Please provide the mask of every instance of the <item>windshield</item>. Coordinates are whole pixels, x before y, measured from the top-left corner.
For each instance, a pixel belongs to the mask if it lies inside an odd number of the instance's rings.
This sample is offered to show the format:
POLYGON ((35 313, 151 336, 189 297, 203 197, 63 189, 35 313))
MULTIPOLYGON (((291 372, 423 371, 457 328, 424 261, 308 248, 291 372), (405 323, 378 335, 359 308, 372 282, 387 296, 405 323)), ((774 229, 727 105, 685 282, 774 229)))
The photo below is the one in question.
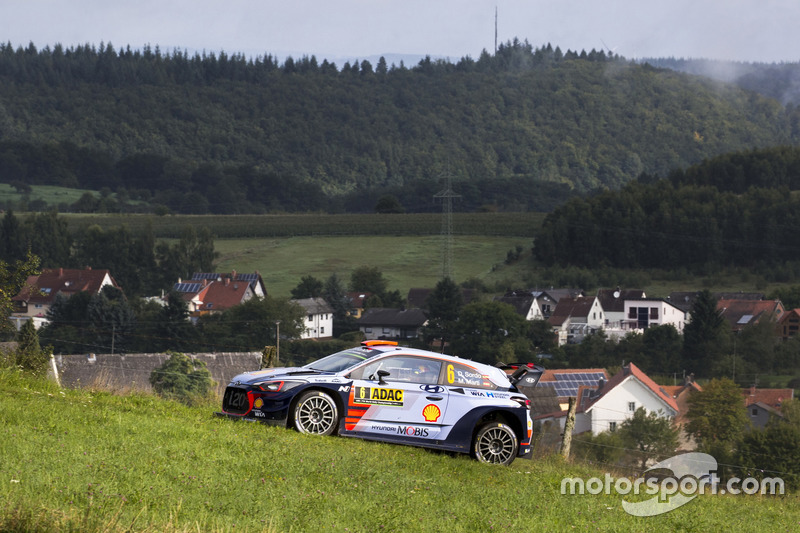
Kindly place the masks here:
POLYGON ((328 372, 340 372, 356 365, 379 354, 381 352, 374 351, 366 352, 359 349, 347 350, 330 355, 308 364, 303 367, 313 370, 328 372))

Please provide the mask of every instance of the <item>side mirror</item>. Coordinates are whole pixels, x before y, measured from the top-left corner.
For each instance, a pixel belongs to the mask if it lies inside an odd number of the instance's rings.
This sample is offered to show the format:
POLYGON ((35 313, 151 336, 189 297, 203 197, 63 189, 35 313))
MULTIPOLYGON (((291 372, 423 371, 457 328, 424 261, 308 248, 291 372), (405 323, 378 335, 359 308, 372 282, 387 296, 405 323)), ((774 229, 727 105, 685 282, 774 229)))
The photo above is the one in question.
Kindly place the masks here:
POLYGON ((378 379, 378 383, 381 385, 385 385, 386 383, 383 378, 389 376, 390 374, 391 373, 385 370, 379 370, 377 371, 378 379))

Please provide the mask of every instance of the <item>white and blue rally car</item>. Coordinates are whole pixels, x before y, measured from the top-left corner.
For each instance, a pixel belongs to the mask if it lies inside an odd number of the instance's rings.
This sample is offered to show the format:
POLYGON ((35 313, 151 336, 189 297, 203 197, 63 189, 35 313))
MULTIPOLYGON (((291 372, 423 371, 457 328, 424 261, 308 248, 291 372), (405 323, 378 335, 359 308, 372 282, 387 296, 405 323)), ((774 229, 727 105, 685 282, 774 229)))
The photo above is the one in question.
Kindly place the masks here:
POLYGON ((517 389, 516 383, 525 378, 526 387, 535 386, 544 369, 536 365, 519 365, 510 375, 498 368, 456 357, 401 346, 389 341, 365 341, 360 346, 330 355, 302 367, 266 369, 237 375, 226 388, 220 416, 257 421, 294 428, 303 433, 348 436, 467 453, 484 463, 509 464, 517 457, 530 455, 532 428, 528 398, 517 389))

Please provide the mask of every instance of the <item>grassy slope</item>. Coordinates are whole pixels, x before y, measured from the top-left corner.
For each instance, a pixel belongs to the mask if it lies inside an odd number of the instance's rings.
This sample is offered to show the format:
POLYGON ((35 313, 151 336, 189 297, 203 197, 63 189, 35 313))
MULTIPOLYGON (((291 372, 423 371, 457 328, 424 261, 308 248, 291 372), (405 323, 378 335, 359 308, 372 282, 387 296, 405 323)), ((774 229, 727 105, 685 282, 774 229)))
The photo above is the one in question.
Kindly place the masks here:
MULTIPOLYGON (((303 275, 311 275, 323 281, 335 272, 346 285, 353 269, 362 265, 374 266, 383 272, 391 290, 399 290, 404 298, 410 287, 433 287, 442 275, 442 238, 437 236, 397 237, 375 236, 353 237, 304 237, 265 239, 225 239, 215 241, 215 249, 221 253, 216 266, 219 271, 253 272, 257 270, 261 273, 269 293, 278 296, 288 296, 303 275)), ((508 251, 519 245, 528 251, 531 239, 520 237, 454 236, 452 252, 454 276, 457 282, 474 277, 488 280, 497 265, 502 265, 508 251)))
POLYGON ((0 369, 0 531, 46 531, 197 530, 208 531, 561 531, 565 530, 652 531, 654 527, 667 531, 791 531, 800 526, 800 505, 797 497, 703 496, 666 515, 649 518, 630 517, 622 510, 619 496, 560 496, 560 482, 564 476, 603 477, 600 472, 550 459, 539 461, 518 460, 509 468, 481 465, 463 456, 455 457, 414 448, 339 438, 314 438, 283 429, 212 418, 213 406, 188 408, 147 396, 113 396, 108 393, 66 390, 25 379, 15 372, 0 369))

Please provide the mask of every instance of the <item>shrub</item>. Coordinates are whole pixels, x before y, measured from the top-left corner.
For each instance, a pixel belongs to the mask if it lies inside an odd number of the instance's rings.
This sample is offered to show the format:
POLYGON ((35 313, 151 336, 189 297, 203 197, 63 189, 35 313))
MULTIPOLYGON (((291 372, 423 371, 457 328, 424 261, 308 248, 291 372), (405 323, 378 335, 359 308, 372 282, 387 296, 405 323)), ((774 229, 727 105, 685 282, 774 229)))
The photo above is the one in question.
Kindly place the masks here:
POLYGON ((205 362, 195 360, 184 354, 168 352, 171 356, 166 362, 151 373, 149 381, 156 393, 165 398, 176 400, 189 405, 195 405, 210 398, 216 384, 206 366, 205 362))

